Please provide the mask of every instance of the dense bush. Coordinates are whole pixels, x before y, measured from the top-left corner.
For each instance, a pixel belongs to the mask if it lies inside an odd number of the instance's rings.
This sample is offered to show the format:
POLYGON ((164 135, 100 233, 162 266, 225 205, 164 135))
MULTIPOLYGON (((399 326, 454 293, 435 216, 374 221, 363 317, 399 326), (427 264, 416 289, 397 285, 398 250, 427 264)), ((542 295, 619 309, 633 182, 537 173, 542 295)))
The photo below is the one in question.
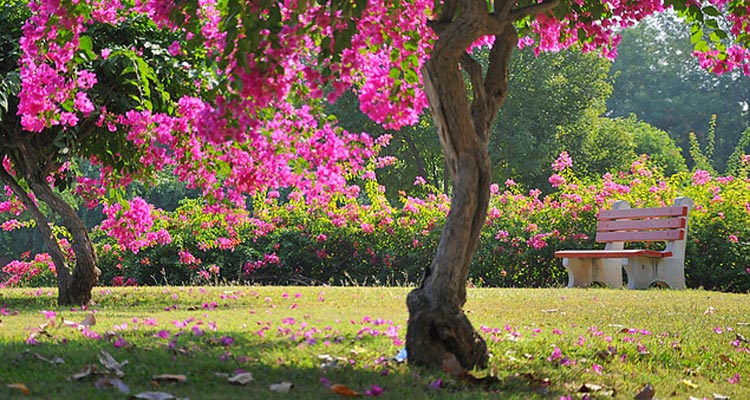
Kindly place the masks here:
MULTIPOLYGON (((417 284, 435 251, 450 200, 419 179, 415 183, 426 196, 419 198, 400 193, 401 204, 394 208, 384 197, 385 188, 372 179, 364 181, 358 201, 338 197, 328 204, 309 204, 297 193, 270 192, 254 197, 246 210, 210 213, 200 200, 186 198, 174 212, 159 211, 136 197, 124 210, 104 208, 112 216, 93 233, 103 274, 100 282, 113 285, 255 282, 273 284, 361 284, 372 285, 417 284)), ((749 156, 744 157, 736 177, 714 177, 702 170, 665 177, 645 159, 634 162, 630 171, 606 175, 593 182, 579 180, 569 158, 565 153, 556 161, 550 182, 557 191, 544 196, 538 189, 523 193, 512 180, 492 187, 490 210, 470 276, 471 283, 480 286, 520 287, 562 286, 568 275, 553 254, 558 249, 602 247, 593 241, 597 211, 622 198, 635 207, 670 205, 677 196, 688 196, 696 202, 689 219, 686 276, 688 287, 741 292, 750 291, 750 181, 748 177, 749 156)), ((43 269, 35 268, 34 276, 45 273, 43 269)))

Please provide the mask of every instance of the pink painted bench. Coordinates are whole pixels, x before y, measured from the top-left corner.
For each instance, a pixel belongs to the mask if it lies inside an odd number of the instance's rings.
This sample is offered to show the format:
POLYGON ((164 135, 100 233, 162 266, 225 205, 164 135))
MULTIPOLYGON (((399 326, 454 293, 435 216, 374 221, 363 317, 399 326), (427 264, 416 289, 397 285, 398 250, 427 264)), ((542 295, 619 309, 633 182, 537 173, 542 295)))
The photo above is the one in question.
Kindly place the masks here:
POLYGON ((562 259, 569 276, 568 287, 586 287, 595 282, 614 288, 622 287, 622 267, 626 270, 629 289, 646 289, 653 285, 665 285, 674 289, 685 289, 684 264, 689 210, 692 208, 692 199, 679 197, 673 206, 663 207, 631 209, 629 204, 622 200, 614 203, 612 210, 601 210, 598 217, 596 242, 606 243, 604 250, 565 250, 556 252, 555 256, 562 259), (623 249, 626 242, 666 242, 665 250, 637 249, 623 249))

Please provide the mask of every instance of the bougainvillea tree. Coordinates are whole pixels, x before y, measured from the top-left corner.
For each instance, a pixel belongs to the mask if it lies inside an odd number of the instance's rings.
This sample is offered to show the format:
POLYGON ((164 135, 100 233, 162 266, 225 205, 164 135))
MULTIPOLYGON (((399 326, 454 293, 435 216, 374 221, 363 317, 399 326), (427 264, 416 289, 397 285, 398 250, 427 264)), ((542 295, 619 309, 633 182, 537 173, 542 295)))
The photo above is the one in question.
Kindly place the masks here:
MULTIPOLYGON (((18 107, 24 129, 33 135, 54 127, 72 130, 94 115, 94 123, 124 133, 139 153, 139 162, 144 165, 176 164, 175 173, 217 200, 242 203, 242 195, 275 186, 293 187, 311 201, 337 191, 347 192, 345 175, 355 174, 369 154, 370 138, 344 132, 320 117, 319 99, 333 99, 349 89, 357 92, 364 113, 392 130, 416 122, 419 112, 429 104, 453 182, 451 207, 433 263, 426 270, 422 285, 407 296, 410 315, 407 337, 408 361, 436 367, 454 356, 463 367, 482 366, 488 358, 485 344, 461 310, 466 298, 465 281, 487 211, 491 173, 487 146, 490 124, 507 95, 508 64, 514 48, 530 45, 543 52, 575 46, 614 58, 619 31, 650 15, 673 7, 691 26, 699 63, 719 73, 738 68, 750 75, 750 9, 741 0, 679 1, 575 0, 571 1, 487 0, 400 1, 382 0, 264 0, 248 2, 203 0, 122 2, 118 0, 65 2, 42 0, 30 3, 33 15, 24 28, 20 72, 23 86, 18 107), (75 55, 91 43, 87 32, 92 23, 119 25, 133 15, 145 15, 158 26, 180 36, 167 50, 175 59, 200 57, 201 73, 195 75, 193 92, 174 99, 175 105, 158 113, 145 103, 126 111, 113 111, 90 97, 92 74, 75 55), (485 69, 467 50, 476 45, 492 45, 485 69)), ((147 81, 137 87, 154 86, 147 81)))

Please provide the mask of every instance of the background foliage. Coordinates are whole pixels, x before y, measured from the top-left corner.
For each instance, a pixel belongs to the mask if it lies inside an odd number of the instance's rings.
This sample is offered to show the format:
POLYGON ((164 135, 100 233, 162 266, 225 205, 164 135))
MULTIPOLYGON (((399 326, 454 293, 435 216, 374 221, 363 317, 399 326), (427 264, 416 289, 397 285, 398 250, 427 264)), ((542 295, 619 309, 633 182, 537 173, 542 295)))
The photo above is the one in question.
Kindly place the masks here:
MULTIPOLYGON (((427 184, 418 182, 426 197, 411 197, 402 192, 400 206, 390 206, 384 193, 386 189, 373 179, 365 182, 359 201, 341 198, 328 204, 310 205, 294 193, 271 192, 254 198, 250 207, 253 213, 240 209, 232 216, 206 213, 200 199, 184 199, 173 212, 154 209, 152 233, 166 228, 171 237, 170 243, 157 245, 156 240, 134 252, 123 249, 101 229, 94 233, 103 272, 102 281, 109 284, 163 284, 248 282, 282 284, 400 285, 418 283, 424 268, 429 265, 449 203, 446 196, 427 184)), ((566 282, 567 274, 553 254, 558 249, 593 248, 601 246, 593 242, 596 213, 618 199, 625 199, 634 207, 670 205, 678 195, 690 197, 696 202, 689 219, 686 273, 688 287, 741 292, 750 291, 750 195, 748 175, 749 158, 745 155, 738 177, 711 176, 707 171, 682 172, 666 177, 657 166, 644 158, 634 162, 629 170, 594 180, 577 176, 574 167, 564 167, 550 178, 557 190, 545 196, 540 190, 523 191, 511 181, 504 187, 493 185, 489 216, 470 276, 472 284, 479 286, 514 287, 536 287, 559 286, 566 282)))

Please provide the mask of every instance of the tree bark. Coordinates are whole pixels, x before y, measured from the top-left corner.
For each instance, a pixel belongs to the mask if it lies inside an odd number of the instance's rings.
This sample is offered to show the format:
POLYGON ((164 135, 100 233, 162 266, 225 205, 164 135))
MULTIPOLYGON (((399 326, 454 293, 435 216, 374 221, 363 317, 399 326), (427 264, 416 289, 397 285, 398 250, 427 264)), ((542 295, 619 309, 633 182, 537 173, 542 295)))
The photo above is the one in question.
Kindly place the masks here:
MULTIPOLYGON (((48 220, 26 190, 18 183, 20 182, 0 165, 0 180, 6 183, 26 206, 36 223, 55 266, 57 277, 59 305, 85 305, 90 302, 92 287, 97 284, 100 271, 97 267, 95 252, 84 223, 73 208, 62 199, 45 180, 49 174, 60 169, 63 159, 54 143, 59 131, 47 129, 39 133, 24 132, 21 128, 21 119, 17 111, 16 97, 0 121, 0 161, 5 154, 12 161, 14 170, 18 177, 26 181, 37 198, 47 204, 52 210, 63 218, 63 223, 72 236, 72 246, 76 262, 72 273, 48 220)), ((94 132, 96 118, 90 118, 83 121, 76 130, 76 137, 79 142, 94 132)))
POLYGON ((462 309, 466 299, 466 283, 473 254, 477 247, 489 204, 491 176, 488 142, 491 124, 499 108, 507 97, 508 81, 508 67, 513 49, 517 46, 518 36, 513 25, 514 20, 553 8, 556 3, 547 3, 531 8, 512 10, 515 0, 499 0, 495 2, 495 13, 489 14, 485 0, 445 0, 437 20, 431 23, 438 36, 431 57, 426 63, 422 72, 425 89, 446 160, 446 166, 453 182, 451 209, 442 232, 436 255, 430 267, 426 270, 422 285, 407 295, 409 318, 406 339, 407 356, 410 363, 440 369, 445 359, 455 358, 466 369, 486 366, 489 356, 485 341, 473 327, 462 309), (480 65, 465 51, 471 44, 484 35, 495 35, 495 42, 490 56, 488 72, 483 76, 480 65), (470 88, 465 81, 462 70, 469 76, 470 88), (469 89, 473 95, 470 103, 469 89))
POLYGON ((57 274, 58 292, 58 304, 70 304, 67 300, 69 298, 68 287, 70 280, 70 272, 64 254, 57 241, 46 217, 39 209, 37 205, 28 194, 20 185, 13 176, 8 173, 4 168, 0 167, 0 177, 3 182, 10 187, 22 202, 30 213, 36 223, 37 227, 43 238, 46 247, 52 259, 57 274), (65 299, 67 301, 61 302, 61 299, 65 299))
MULTIPOLYGON (((71 234, 72 240, 72 248, 75 255, 75 267, 64 294, 61 290, 58 294, 58 305, 86 305, 90 302, 92 289, 98 282, 98 278, 101 272, 98 268, 94 249, 89 237, 85 225, 74 209, 57 194, 52 189, 44 180, 32 177, 29 183, 33 192, 63 219, 63 224, 71 234)), ((59 279, 58 274, 58 285, 62 285, 59 279)))

